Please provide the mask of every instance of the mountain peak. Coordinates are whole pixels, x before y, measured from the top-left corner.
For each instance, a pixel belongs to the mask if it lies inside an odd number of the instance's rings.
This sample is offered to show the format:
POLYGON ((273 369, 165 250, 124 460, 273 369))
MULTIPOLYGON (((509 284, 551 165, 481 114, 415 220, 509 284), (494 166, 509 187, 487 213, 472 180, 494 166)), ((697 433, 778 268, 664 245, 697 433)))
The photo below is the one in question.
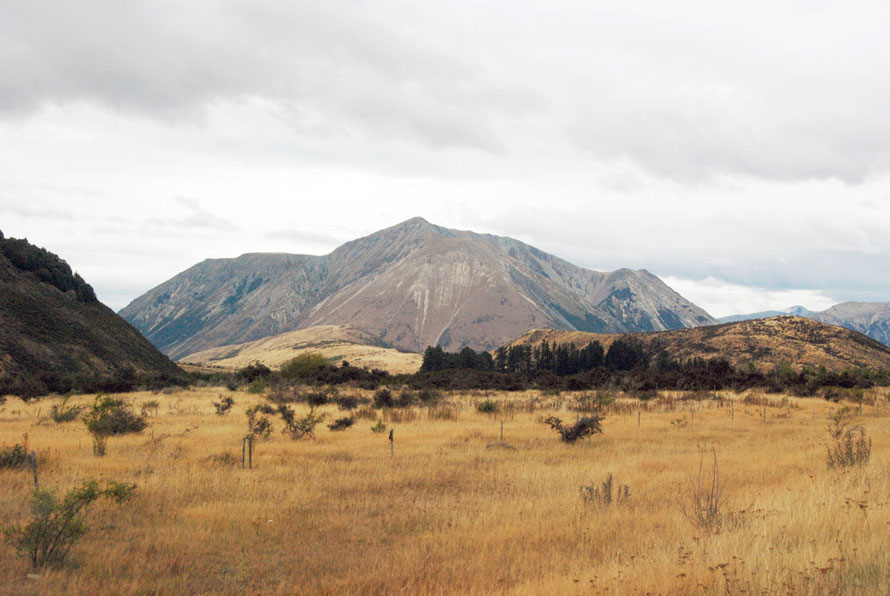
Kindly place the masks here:
POLYGON ((183 273, 134 301, 121 313, 167 353, 180 357, 211 347, 246 342, 289 331, 321 325, 353 325, 367 330, 385 343, 403 350, 420 351, 432 344, 448 349, 492 349, 537 326, 600 332, 651 331, 715 323, 707 313, 682 298, 654 275, 626 269, 611 273, 590 271, 512 239, 437 226, 420 217, 415 217, 345 244, 323 257, 270 257, 262 269, 247 260, 183 273))

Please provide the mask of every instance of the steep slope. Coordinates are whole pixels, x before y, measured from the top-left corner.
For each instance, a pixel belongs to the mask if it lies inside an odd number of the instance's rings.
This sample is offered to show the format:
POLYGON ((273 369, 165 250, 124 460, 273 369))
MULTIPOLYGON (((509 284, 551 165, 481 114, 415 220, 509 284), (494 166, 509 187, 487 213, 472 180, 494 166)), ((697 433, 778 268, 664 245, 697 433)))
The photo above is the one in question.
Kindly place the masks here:
POLYGON ((810 317, 817 321, 841 326, 858 331, 885 344, 890 346, 890 302, 878 303, 854 302, 840 303, 820 313, 815 313, 810 317))
POLYGON ((236 369, 258 361, 274 369, 297 355, 308 352, 318 353, 337 362, 344 360, 356 366, 385 370, 394 374, 411 374, 418 370, 422 362, 422 355, 412 352, 403 352, 382 346, 377 338, 364 331, 351 326, 315 326, 245 343, 211 348, 182 358, 180 362, 197 365, 236 369))
POLYGON ((73 388, 87 389, 105 385, 115 386, 125 382, 158 382, 183 378, 183 373, 128 323, 97 300, 91 287, 72 271, 65 262, 47 251, 30 245, 26 240, 5 239, 0 232, 0 394, 11 393, 28 397, 52 391, 66 391, 73 388))
POLYGON ((415 352, 435 343, 452 350, 467 346, 488 350, 534 327, 620 332, 667 329, 715 323, 714 319, 646 271, 619 270, 608 274, 580 268, 513 239, 442 228, 417 218, 343 245, 325 257, 254 253, 233 259, 208 260, 198 264, 133 301, 120 313, 162 350, 176 358, 211 347, 246 342, 287 331, 321 325, 353 325, 366 330, 390 346, 415 352))
MULTIPOLYGON (((752 365, 766 372, 782 362, 799 369, 803 366, 823 366, 831 370, 842 370, 854 367, 867 367, 877 369, 890 369, 890 348, 858 332, 796 316, 783 316, 774 318, 749 320, 706 327, 650 333, 635 333, 630 335, 640 340, 652 355, 663 349, 676 359, 724 357, 737 367, 752 365)), ((574 343, 580 347, 596 339, 606 348, 621 335, 609 334, 605 335, 545 329, 531 331, 510 344, 538 344, 542 341, 561 343, 574 343)))

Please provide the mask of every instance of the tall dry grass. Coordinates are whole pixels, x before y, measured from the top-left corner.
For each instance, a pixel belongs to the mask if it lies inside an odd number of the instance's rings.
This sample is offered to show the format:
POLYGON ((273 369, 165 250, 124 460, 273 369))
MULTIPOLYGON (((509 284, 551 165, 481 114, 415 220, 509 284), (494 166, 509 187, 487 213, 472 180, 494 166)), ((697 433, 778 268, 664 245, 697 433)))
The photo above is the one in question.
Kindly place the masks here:
MULTIPOLYGON (((500 414, 477 413, 478 394, 452 395, 435 411, 415 407, 411 414, 387 415, 385 423, 395 430, 395 455, 391 457, 387 433, 373 434, 366 418, 342 433, 321 428, 315 441, 293 441, 280 434, 280 420, 270 440, 256 443, 253 471, 240 469, 240 444, 247 427, 244 410, 262 398, 238 393, 231 414, 217 417, 212 404, 220 390, 197 389, 171 394, 126 396, 135 404, 158 399, 158 414, 142 435, 109 438, 107 457, 96 458, 82 422, 56 424, 49 419, 50 399, 27 406, 15 399, 0 408, 0 445, 10 446, 27 434, 29 447, 39 453, 41 486, 65 490, 84 478, 111 479, 137 483, 136 499, 122 507, 95 505, 89 532, 75 548, 70 563, 29 580, 30 567, 6 545, 0 546, 0 592, 5 593, 338 593, 570 593, 591 592, 679 594, 701 593, 886 594, 890 589, 890 507, 890 415, 883 394, 857 418, 873 439, 872 461, 866 467, 831 472, 826 465, 828 401, 807 400, 721 395, 704 401, 684 400, 682 393, 645 403, 619 399, 607 408, 604 434, 574 445, 565 445, 540 419, 552 414, 574 420, 577 395, 543 396, 535 392, 484 395, 499 404, 500 414), (700 463, 700 448, 714 446, 718 455, 725 518, 720 532, 707 532, 692 525, 680 511, 700 463), (602 482, 610 474, 630 491, 627 501, 599 508, 582 498, 579 488, 602 482), (683 415, 686 426, 671 423, 683 415)), ((5 523, 26 519, 32 480, 28 472, 0 471, 0 515, 5 523)), ((80 396, 69 403, 88 403, 93 396, 80 396)))

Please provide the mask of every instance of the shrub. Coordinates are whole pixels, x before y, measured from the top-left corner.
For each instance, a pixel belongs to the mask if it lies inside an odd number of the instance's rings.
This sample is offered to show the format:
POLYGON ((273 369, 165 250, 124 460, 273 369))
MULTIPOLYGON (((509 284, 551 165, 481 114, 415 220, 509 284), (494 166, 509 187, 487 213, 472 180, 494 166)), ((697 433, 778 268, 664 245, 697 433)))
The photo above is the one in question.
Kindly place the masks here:
POLYGON ((616 493, 613 495, 614 488, 613 483, 613 476, 610 472, 606 479, 598 487, 596 484, 588 485, 583 485, 579 487, 582 501, 588 505, 604 508, 610 506, 613 502, 618 505, 623 505, 627 503, 629 498, 629 487, 626 485, 619 485, 616 493))
POLYGON ((273 429, 272 423, 267 416, 263 415, 276 412, 273 408, 264 404, 260 404, 247 408, 246 413, 248 421, 248 436, 258 438, 268 439, 273 429))
POLYGON ((353 426, 355 422, 355 418, 350 416, 351 417, 343 417, 336 420, 331 424, 327 427, 332 431, 341 431, 353 426))
POLYGON ((146 428, 148 424, 144 416, 137 415, 128 408, 122 399, 117 399, 99 394, 96 398, 94 404, 84 418, 84 422, 94 441, 93 450, 95 455, 100 456, 105 455, 106 441, 109 436, 113 436, 140 432, 146 428))
POLYGON ((238 379, 248 383, 252 383, 259 379, 267 378, 271 375, 271 371, 268 367, 257 361, 246 366, 240 369, 235 373, 235 377, 238 379))
POLYGON ((250 382, 247 388, 248 393, 255 394, 261 394, 268 388, 269 382, 266 377, 260 377, 250 382))
POLYGON ((851 407, 845 406, 837 410, 832 410, 829 415, 830 422, 828 428, 829 434, 833 440, 833 444, 827 447, 827 464, 830 469, 856 466, 868 463, 870 457, 872 442, 861 425, 851 426, 853 414, 851 407))
POLYGON ((564 426, 561 420, 556 417, 549 417, 543 421, 560 434, 562 440, 567 443, 573 443, 580 439, 586 438, 602 432, 601 423, 604 417, 596 415, 580 418, 574 425, 568 426, 564 426))
POLYGON ((497 412, 498 408, 497 404, 491 400, 487 399, 476 404, 476 408, 478 412, 482 413, 489 414, 497 412))
POLYGON ((374 408, 394 407, 395 403, 392 394, 387 388, 382 388, 377 390, 373 399, 373 404, 374 408))
POLYGON ((76 419, 84 408, 84 406, 77 405, 68 407, 66 405, 71 396, 70 394, 65 396, 60 404, 54 404, 50 411, 51 418, 57 423, 69 422, 76 419))
POLYGON ((222 416, 229 412, 235 403, 233 398, 229 396, 223 398, 218 402, 212 402, 216 410, 216 414, 222 416))
POLYGON ((711 451, 713 461, 710 472, 705 471, 704 464, 706 449, 700 449, 700 462, 697 476, 690 478, 690 490, 688 496, 677 501, 678 510, 696 527, 710 533, 717 533, 721 530, 724 521, 723 504, 723 487, 720 479, 716 448, 712 446, 711 451))
POLYGON ((382 433, 386 431, 387 430, 387 426, 383 423, 382 419, 377 421, 377 424, 371 427, 370 428, 373 433, 382 433))
POLYGON ((310 352, 301 354, 282 364, 280 371, 281 376, 286 379, 292 381, 309 379, 313 377, 319 370, 329 366, 329 360, 319 353, 314 353, 310 352))
POLYGON ((36 570, 47 565, 55 565, 63 563, 73 545, 87 530, 85 518, 88 509, 98 498, 106 497, 119 504, 131 498, 135 489, 135 485, 109 482, 102 489, 96 481, 90 480, 68 492, 62 501, 58 501, 52 492, 45 490, 35 491, 32 502, 32 519, 25 527, 11 526, 4 528, 6 539, 20 555, 28 557, 36 570))
POLYGON ((358 407, 359 401, 356 396, 348 395, 343 396, 339 396, 335 398, 335 402, 341 410, 353 410, 358 407))
POLYGON ((401 393, 398 399, 395 403, 395 407, 404 408, 410 407, 414 405, 419 402, 419 398, 416 393, 413 392, 408 389, 404 389, 401 393))
POLYGON ((285 425, 285 427, 282 432, 288 435, 294 440, 298 440, 304 438, 314 438, 314 430, 317 425, 323 421, 326 417, 326 413, 317 413, 313 407, 304 417, 300 418, 296 417, 295 411, 287 405, 280 405, 279 412, 285 425))
POLYGON ((436 390, 432 388, 426 387, 421 389, 417 392, 417 396, 420 401, 425 405, 435 405, 441 398, 441 394, 436 390))
POLYGON ((0 449, 0 469, 24 469, 28 464, 28 456, 26 448, 20 444, 16 444, 11 447, 7 447, 0 449))
POLYGON ((329 396, 327 392, 321 391, 313 392, 306 395, 306 400, 309 405, 314 407, 324 405, 329 402, 329 396))

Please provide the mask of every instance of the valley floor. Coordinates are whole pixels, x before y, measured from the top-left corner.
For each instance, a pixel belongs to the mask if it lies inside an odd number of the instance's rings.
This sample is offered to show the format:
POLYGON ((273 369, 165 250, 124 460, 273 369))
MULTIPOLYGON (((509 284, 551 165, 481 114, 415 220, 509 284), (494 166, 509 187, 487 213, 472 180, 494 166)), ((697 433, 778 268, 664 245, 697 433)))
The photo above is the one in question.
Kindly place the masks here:
MULTIPOLYGON (((395 444, 392 457, 387 433, 371 433, 374 420, 362 419, 342 433, 320 426, 315 440, 292 441, 280 433, 280 419, 270 439, 256 443, 253 470, 241 469, 241 439, 247 429, 245 408, 262 400, 259 396, 205 388, 170 393, 126 395, 136 406, 151 399, 161 402, 143 434, 108 439, 108 455, 97 458, 82 421, 56 425, 47 415, 54 399, 26 405, 12 398, 0 410, 0 447, 26 440, 40 460, 40 486, 64 491, 86 478, 135 482, 135 499, 121 505, 98 502, 90 513, 89 529, 64 567, 33 573, 28 562, 0 543, 0 594, 117 593, 219 593, 338 594, 361 593, 694 594, 698 593, 887 594, 890 590, 890 404, 883 392, 857 418, 873 440, 872 460, 865 467, 831 471, 826 467, 827 413, 835 405, 820 399, 721 395, 722 400, 680 401, 678 396, 644 403, 622 399, 609 407, 602 435, 568 446, 541 420, 552 414, 573 422, 578 413, 569 409, 577 395, 543 396, 538 393, 450 395, 443 406, 392 412, 395 444), (685 518, 702 451, 716 450, 725 499, 722 531, 710 533, 685 518), (626 503, 598 504, 585 501, 580 486, 600 486, 609 473, 630 491, 626 503), (216 416, 211 402, 222 395, 233 395, 236 405, 228 415, 216 416), (480 414, 475 405, 486 398, 499 403, 500 413, 480 414)), ((4 524, 27 521, 33 479, 28 471, 0 470, 0 518, 4 524)), ((324 406, 331 418, 343 416, 334 406, 324 406)), ((704 459, 705 478, 710 470, 710 455, 704 459)), ((89 404, 92 395, 73 399, 89 404)))

